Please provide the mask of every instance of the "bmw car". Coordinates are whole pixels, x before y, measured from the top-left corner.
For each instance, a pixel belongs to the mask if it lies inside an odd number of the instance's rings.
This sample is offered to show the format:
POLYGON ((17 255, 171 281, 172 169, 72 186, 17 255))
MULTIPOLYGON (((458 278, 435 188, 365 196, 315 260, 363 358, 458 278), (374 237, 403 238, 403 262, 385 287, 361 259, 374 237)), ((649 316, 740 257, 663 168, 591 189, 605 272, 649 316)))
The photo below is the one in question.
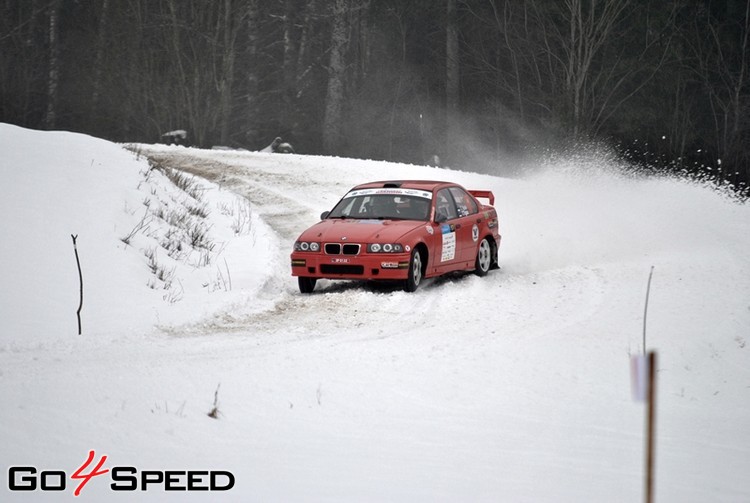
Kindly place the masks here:
POLYGON ((501 238, 493 192, 484 190, 468 190, 458 184, 441 181, 396 180, 367 183, 354 187, 329 211, 322 213, 320 221, 303 232, 296 241, 291 256, 292 276, 297 277, 300 293, 313 293, 318 279, 340 280, 399 281, 407 292, 415 292, 424 280, 457 271, 473 271, 481 277, 498 267, 498 254, 501 238))

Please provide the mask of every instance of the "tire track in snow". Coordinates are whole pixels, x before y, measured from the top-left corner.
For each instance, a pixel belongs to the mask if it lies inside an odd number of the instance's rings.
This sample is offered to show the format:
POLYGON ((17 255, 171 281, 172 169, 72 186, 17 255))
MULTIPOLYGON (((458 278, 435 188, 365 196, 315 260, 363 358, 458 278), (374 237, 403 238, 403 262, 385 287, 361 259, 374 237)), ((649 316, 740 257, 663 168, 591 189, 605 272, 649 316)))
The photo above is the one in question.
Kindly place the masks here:
POLYGON ((153 162, 195 175, 210 181, 247 199, 265 222, 286 242, 294 239, 300 227, 300 222, 309 219, 309 209, 301 205, 295 200, 285 195, 283 191, 277 191, 268 187, 283 186, 293 183, 292 178, 279 173, 267 173, 260 171, 250 171, 244 167, 186 152, 177 151, 173 152, 153 151, 145 149, 140 151, 153 162))
MULTIPOLYGON (((444 322, 471 324, 471 330, 502 337, 544 333, 551 317, 560 320, 555 332, 587 320, 601 307, 606 288, 605 281, 597 271, 577 266, 538 273, 510 274, 495 270, 488 278, 474 278, 472 274, 454 275, 427 281, 416 295, 405 296, 398 286, 374 283, 320 281, 315 293, 309 296, 297 295, 296 282, 279 272, 263 289, 263 309, 248 312, 244 308, 217 313, 213 318, 193 327, 180 327, 180 334, 231 333, 273 334, 275 339, 283 333, 282 340, 306 339, 347 333, 346 339, 357 339, 359 327, 372 338, 372 325, 384 327, 379 332, 386 338, 388 334, 440 330, 444 322), (538 305, 553 306, 552 312, 540 312, 538 305), (502 327, 494 324, 498 316, 503 319, 502 327)), ((314 191, 324 198, 337 191, 339 187, 324 186, 325 176, 317 179, 301 166, 280 166, 276 157, 269 159, 226 155, 219 161, 215 152, 206 152, 149 150, 146 146, 141 152, 153 161, 204 178, 247 199, 262 218, 280 238, 279 263, 285 263, 286 255, 299 231, 315 218, 312 208, 291 196, 303 188, 309 193, 314 191)), ((309 204, 321 204, 317 199, 309 204)))
MULTIPOLYGON (((285 289, 277 274, 263 290, 268 305, 259 312, 248 313, 234 312, 219 312, 211 319, 194 325, 164 329, 174 335, 201 335, 207 332, 222 333, 273 333, 274 337, 282 331, 288 336, 284 339, 309 338, 330 330, 332 326, 343 331, 380 323, 386 310, 385 304, 394 302, 388 294, 394 292, 402 293, 399 288, 391 285, 376 285, 364 286, 357 282, 331 282, 323 280, 315 294, 310 296, 296 295, 296 282, 289 280, 285 289), (374 303, 378 305, 377 311, 372 309, 374 303)), ((247 199, 260 216, 279 236, 282 246, 280 263, 286 263, 285 258, 300 230, 311 218, 311 210, 287 195, 301 184, 299 177, 284 172, 267 172, 180 151, 170 152, 156 151, 143 148, 139 151, 155 163, 183 171, 210 181, 247 199)), ((306 179, 305 184, 314 185, 312 181, 306 179)))

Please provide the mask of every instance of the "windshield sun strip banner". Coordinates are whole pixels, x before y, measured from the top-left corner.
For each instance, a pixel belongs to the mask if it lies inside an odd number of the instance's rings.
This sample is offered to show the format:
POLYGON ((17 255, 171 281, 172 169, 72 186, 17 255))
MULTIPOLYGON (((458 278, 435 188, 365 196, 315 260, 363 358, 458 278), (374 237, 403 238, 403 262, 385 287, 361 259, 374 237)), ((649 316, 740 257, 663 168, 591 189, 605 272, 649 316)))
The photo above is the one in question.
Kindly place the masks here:
POLYGON ((372 188, 370 189, 360 189, 351 191, 344 196, 344 199, 354 197, 372 195, 395 195, 414 196, 432 200, 432 192, 417 189, 395 188, 372 188))

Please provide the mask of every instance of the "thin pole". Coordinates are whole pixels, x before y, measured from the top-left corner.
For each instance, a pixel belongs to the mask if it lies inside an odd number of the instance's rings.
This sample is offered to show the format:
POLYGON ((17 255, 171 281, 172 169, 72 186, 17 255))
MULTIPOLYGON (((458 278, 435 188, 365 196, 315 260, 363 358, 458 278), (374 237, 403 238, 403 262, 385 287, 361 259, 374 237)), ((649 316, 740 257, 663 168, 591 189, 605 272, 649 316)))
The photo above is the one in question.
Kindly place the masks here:
POLYGON ((656 385, 655 375, 656 369, 656 353, 652 351, 648 355, 648 381, 647 422, 646 473, 645 501, 648 503, 653 503, 654 483, 654 457, 655 415, 656 385))
POLYGON ((76 243, 78 235, 71 235, 73 243, 76 261, 78 269, 79 277, 80 293, 80 297, 79 304, 77 312, 78 330, 78 334, 81 335, 82 334, 81 321, 81 312, 83 304, 83 281, 81 267, 76 243))
POLYGON ((649 298, 651 282, 653 274, 654 266, 651 266, 647 287, 646 297, 644 309, 643 324, 643 354, 646 355, 646 333, 647 315, 649 298))

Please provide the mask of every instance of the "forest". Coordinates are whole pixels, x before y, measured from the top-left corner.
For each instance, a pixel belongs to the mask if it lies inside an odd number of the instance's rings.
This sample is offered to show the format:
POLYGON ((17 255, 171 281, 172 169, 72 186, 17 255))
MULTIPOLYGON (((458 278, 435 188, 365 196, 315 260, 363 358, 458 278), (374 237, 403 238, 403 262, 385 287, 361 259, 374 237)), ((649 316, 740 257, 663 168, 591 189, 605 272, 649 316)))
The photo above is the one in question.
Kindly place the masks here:
POLYGON ((260 150, 278 136, 293 145, 296 152, 433 164, 499 174, 527 154, 602 144, 638 167, 698 174, 746 191, 750 173, 750 0, 31 0, 0 0, 0 121, 38 129, 58 129, 81 132, 120 142, 160 142, 166 132, 183 129, 189 146, 260 150))

